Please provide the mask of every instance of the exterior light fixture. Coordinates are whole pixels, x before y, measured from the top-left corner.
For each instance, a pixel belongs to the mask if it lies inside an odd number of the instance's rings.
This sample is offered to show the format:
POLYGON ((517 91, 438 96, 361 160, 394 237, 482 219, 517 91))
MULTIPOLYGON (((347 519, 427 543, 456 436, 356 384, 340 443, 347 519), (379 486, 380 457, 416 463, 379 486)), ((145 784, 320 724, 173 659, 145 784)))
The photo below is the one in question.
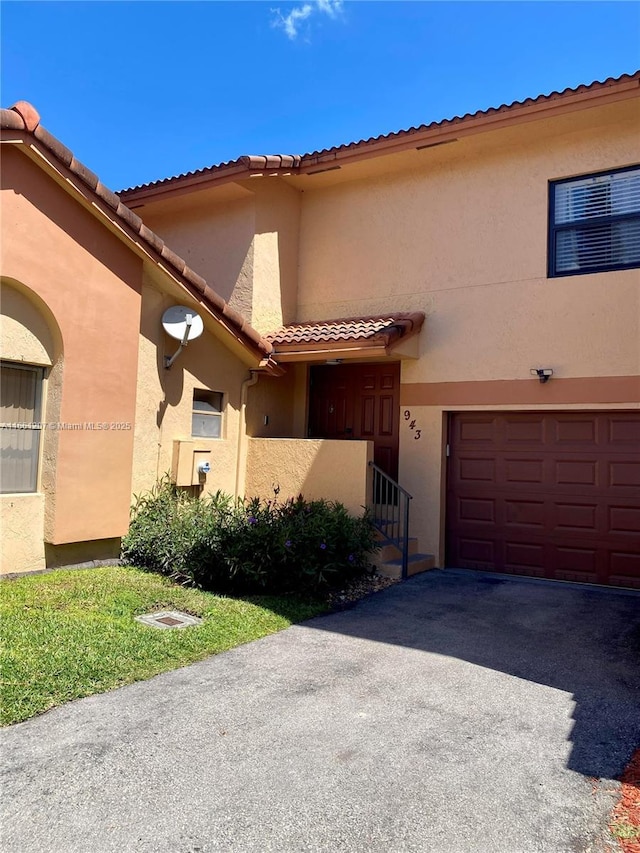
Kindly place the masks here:
POLYGON ((529 373, 533 376, 537 376, 541 384, 545 383, 550 379, 553 374, 553 370, 550 368, 531 368, 529 373))

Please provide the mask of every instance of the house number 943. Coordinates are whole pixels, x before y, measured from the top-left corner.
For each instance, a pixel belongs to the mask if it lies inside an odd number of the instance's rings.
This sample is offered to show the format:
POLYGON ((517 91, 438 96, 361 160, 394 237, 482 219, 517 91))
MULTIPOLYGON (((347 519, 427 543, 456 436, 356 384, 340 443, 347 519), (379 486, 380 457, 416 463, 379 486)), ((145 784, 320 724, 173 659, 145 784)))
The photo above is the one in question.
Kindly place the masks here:
POLYGON ((404 420, 409 422, 408 425, 411 430, 414 431, 414 439, 418 441, 421 437, 421 429, 416 427, 416 420, 411 418, 411 414, 410 410, 404 410, 404 420))

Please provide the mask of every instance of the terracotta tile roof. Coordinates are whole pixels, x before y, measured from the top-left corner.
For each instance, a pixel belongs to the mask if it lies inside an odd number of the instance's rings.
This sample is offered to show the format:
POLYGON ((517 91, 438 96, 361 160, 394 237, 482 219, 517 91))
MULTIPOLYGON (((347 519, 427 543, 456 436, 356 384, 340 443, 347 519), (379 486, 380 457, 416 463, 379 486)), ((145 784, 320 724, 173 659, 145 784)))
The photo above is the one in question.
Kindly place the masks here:
POLYGON ((379 345, 387 347, 420 331, 426 316, 421 311, 411 313, 392 313, 369 317, 356 317, 314 322, 298 323, 285 326, 265 336, 273 345, 276 352, 289 351, 297 349, 309 349, 309 345, 335 344, 364 346, 379 345))
POLYGON ((276 170, 304 174, 320 163, 349 156, 355 153, 375 155, 414 137, 418 143, 423 136, 436 135, 483 120, 517 117, 526 112, 535 112, 546 106, 553 107, 556 102, 564 102, 590 96, 607 95, 612 90, 626 86, 636 90, 640 84, 640 71, 570 88, 474 112, 352 142, 299 155, 281 155, 247 156, 201 169, 143 184, 120 191, 123 196, 132 195, 156 189, 167 189, 173 185, 209 178, 225 177, 257 171, 276 170))
POLYGON ((617 83, 635 81, 640 85, 640 70, 632 74, 624 74, 616 78, 610 77, 603 81, 596 81, 573 88, 568 87, 561 91, 554 91, 548 94, 542 94, 535 97, 513 102, 442 120, 411 127, 407 129, 393 132, 329 148, 314 151, 303 155, 303 161, 387 141, 392 141, 431 130, 458 125, 474 119, 512 112, 520 109, 567 98, 567 97, 595 91, 599 89, 606 89, 617 83))
POLYGON ((0 109, 0 129, 17 131, 29 134, 42 146, 66 169, 81 181, 109 210, 123 228, 128 237, 138 243, 142 243, 157 264, 168 269, 199 302, 205 306, 227 330, 247 348, 262 359, 269 357, 273 350, 272 345, 247 323, 244 317, 228 305, 204 279, 188 267, 185 261, 171 250, 158 235, 145 226, 140 217, 126 206, 117 195, 100 182, 97 176, 79 161, 70 150, 40 124, 40 115, 29 102, 19 101, 9 109, 0 109))
POLYGON ((298 170, 302 159, 301 155, 273 154, 275 155, 243 155, 236 159, 224 162, 151 182, 120 190, 118 194, 123 195, 131 192, 152 187, 159 187, 189 178, 209 175, 213 176, 217 173, 235 171, 244 174, 251 172, 276 171, 290 172, 298 170))

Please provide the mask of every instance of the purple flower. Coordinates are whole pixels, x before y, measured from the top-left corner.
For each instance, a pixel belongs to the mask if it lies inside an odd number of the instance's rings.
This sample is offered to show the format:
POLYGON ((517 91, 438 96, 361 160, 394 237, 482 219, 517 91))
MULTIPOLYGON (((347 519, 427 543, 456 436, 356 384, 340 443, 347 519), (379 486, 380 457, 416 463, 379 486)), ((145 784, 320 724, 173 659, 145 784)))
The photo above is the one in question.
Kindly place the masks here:
POLYGON ((248 519, 249 524, 254 525, 257 523, 257 519, 253 516, 250 516, 248 519))
POLYGON ((326 545, 324 542, 320 544, 320 549, 325 550, 327 546, 326 545))
POLYGON ((285 547, 290 548, 292 544, 291 540, 287 540, 285 543, 285 547))
POLYGON ((352 554, 350 554, 348 558, 349 562, 353 562, 354 560, 354 555, 352 554))

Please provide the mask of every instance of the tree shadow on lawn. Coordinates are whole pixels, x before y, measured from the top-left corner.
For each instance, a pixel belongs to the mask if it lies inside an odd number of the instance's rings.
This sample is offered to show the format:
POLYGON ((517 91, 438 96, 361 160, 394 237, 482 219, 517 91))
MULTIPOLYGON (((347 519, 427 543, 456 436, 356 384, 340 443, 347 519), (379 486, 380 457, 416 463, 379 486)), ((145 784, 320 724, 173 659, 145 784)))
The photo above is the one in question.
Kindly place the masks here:
POLYGON ((574 585, 503 578, 460 571, 432 571, 411 579, 363 602, 347 613, 335 614, 306 623, 310 627, 379 642, 404 646, 459 659, 573 694, 575 705, 571 736, 572 750, 566 767, 589 777, 617 779, 640 741, 640 593, 608 590, 574 585))

